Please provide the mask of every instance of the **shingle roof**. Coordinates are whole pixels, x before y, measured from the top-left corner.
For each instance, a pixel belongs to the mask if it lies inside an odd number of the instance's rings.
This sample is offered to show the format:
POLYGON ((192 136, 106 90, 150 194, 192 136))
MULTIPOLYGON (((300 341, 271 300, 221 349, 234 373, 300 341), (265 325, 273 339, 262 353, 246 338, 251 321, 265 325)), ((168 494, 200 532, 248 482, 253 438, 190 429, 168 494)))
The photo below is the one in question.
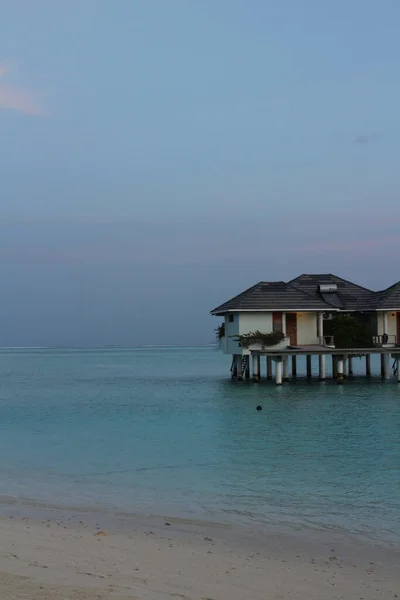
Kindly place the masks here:
POLYGON ((228 301, 211 311, 212 314, 221 314, 231 311, 256 311, 291 310, 295 311, 308 310, 326 310, 330 307, 319 298, 300 289, 299 287, 281 281, 279 282, 260 282, 228 301))
POLYGON ((375 297, 375 310, 382 310, 386 309, 391 310, 400 310, 400 282, 398 282, 387 289, 380 292, 376 292, 375 297))
POLYGON ((276 282, 260 282, 228 301, 214 309, 211 313, 216 315, 231 311, 285 311, 319 310, 330 311, 334 310, 353 311, 400 310, 400 281, 387 289, 379 292, 375 292, 332 274, 303 274, 287 283, 282 281, 276 282), (329 292, 319 290, 319 286, 325 284, 336 284, 337 290, 329 292))
POLYGON ((303 274, 289 282, 304 291, 317 297, 321 297, 318 286, 321 284, 335 284, 337 287, 337 294, 332 296, 333 302, 330 302, 328 294, 324 295, 324 299, 328 305, 350 311, 357 310, 374 310, 375 296, 376 293, 368 289, 348 281, 332 274, 303 274), (338 306, 338 299, 342 305, 338 306))

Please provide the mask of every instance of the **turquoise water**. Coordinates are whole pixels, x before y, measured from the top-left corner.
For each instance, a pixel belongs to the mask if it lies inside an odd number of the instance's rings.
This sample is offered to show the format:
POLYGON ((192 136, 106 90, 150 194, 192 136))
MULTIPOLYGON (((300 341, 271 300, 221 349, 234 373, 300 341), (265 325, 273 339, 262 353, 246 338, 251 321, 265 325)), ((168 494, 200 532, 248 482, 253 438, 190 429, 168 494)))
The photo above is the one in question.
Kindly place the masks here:
POLYGON ((242 384, 229 381, 230 359, 212 348, 145 348, 139 349, 57 350, 5 350, 0 352, 0 494, 4 506, 11 498, 82 507, 100 507, 124 512, 175 516, 258 525, 343 531, 397 544, 400 538, 400 387, 396 383, 356 379, 343 385, 302 381, 277 388, 272 384, 242 384), (256 404, 263 404, 263 412, 255 411, 256 404))

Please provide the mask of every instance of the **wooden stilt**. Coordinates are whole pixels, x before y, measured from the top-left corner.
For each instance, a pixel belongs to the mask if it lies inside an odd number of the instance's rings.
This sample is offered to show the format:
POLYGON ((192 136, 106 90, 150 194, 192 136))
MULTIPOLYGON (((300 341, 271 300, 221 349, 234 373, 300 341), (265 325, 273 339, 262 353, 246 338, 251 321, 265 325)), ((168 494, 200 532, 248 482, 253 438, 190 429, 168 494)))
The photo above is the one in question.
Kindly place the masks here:
POLYGON ((337 357, 336 355, 332 355, 332 376, 335 380, 337 377, 337 357))
POLYGON ((353 357, 349 356, 348 359, 348 374, 349 376, 353 376, 353 357))
POLYGON ((384 378, 385 374, 385 361, 384 354, 382 354, 380 355, 381 369, 381 377, 384 378))
POLYGON ((385 380, 389 380, 390 378, 390 354, 386 353, 385 355, 384 353, 384 378, 385 380))
POLYGON ((250 379, 250 358, 251 357, 247 356, 247 359, 245 371, 245 377, 247 380, 250 379))
POLYGON ((242 363, 242 355, 236 355, 236 374, 237 372, 236 378, 238 381, 242 381, 243 380, 242 363))
POLYGON ((293 355, 291 359, 292 361, 292 377, 296 377, 297 375, 297 356, 293 355))
POLYGON ((366 364, 366 376, 371 376, 371 355, 369 354, 367 354, 365 358, 366 364))
POLYGON ((312 359, 311 355, 307 355, 306 360, 307 377, 310 378, 312 377, 312 359))

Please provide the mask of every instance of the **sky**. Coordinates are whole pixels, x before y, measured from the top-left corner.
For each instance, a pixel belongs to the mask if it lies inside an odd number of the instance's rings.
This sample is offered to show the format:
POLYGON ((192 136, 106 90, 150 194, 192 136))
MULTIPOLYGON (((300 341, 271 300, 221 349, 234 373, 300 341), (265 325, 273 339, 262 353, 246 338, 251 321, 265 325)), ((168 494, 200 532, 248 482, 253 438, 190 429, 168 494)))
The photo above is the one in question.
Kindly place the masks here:
POLYGON ((0 0, 0 345, 206 344, 212 341, 217 319, 209 316, 209 310, 260 280, 288 280, 302 273, 334 273, 376 290, 400 280, 400 145, 399 2, 395 0, 284 0, 0 0))

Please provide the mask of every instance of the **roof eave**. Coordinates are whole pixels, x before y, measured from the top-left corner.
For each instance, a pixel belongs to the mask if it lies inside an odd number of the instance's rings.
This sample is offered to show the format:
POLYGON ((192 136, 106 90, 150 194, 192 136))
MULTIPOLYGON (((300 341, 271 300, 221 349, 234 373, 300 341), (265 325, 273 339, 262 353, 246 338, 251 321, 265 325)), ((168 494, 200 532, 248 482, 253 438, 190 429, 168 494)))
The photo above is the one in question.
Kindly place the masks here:
POLYGON ((252 312, 289 312, 293 313, 300 312, 341 312, 341 310, 333 307, 325 306, 327 307, 311 308, 276 308, 278 307, 270 308, 254 309, 252 308, 248 309, 236 308, 216 310, 211 311, 210 314, 214 316, 220 316, 229 313, 252 312))

